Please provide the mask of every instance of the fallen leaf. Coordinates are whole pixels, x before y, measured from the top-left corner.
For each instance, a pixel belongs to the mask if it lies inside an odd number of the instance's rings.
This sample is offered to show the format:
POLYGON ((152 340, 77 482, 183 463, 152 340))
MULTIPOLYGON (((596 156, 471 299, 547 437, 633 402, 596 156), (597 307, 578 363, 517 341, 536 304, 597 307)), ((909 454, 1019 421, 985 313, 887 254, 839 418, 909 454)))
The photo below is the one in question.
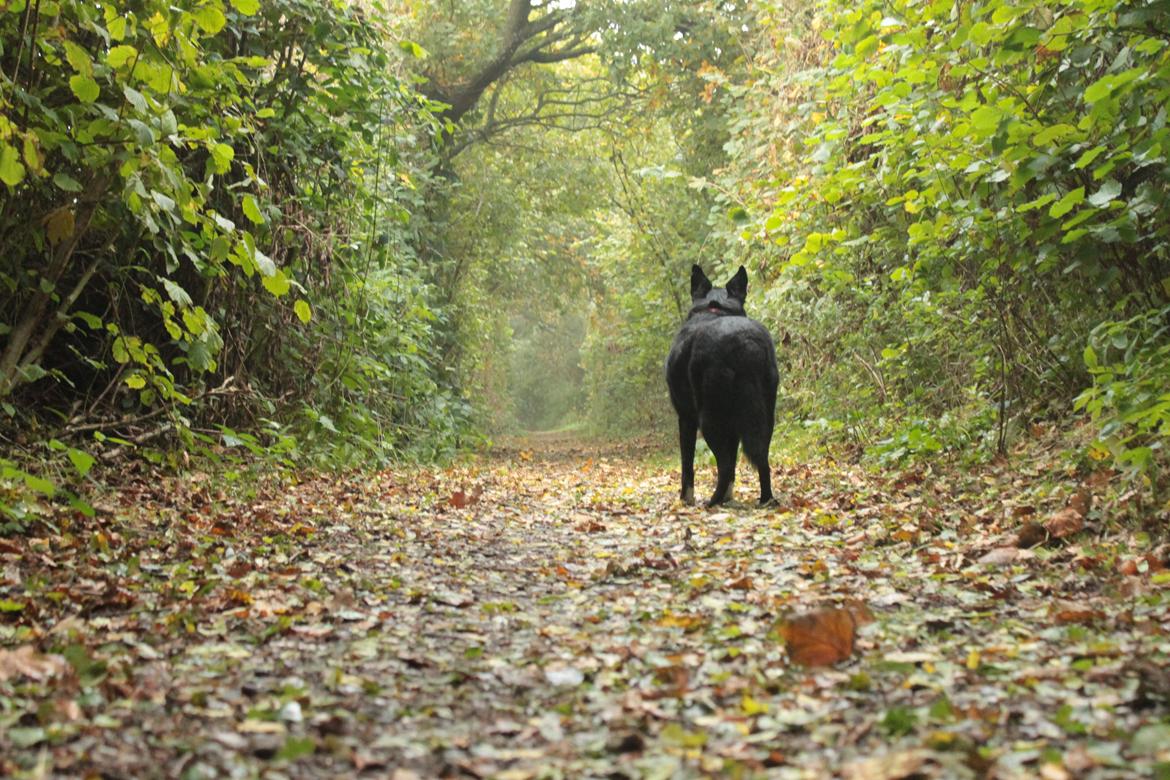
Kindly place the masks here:
POLYGON ((780 627, 780 632, 784 640, 789 658, 795 663, 806 666, 829 666, 849 658, 853 652, 856 629, 859 624, 858 609, 854 608, 827 608, 794 616, 786 620, 780 627))
POLYGON ((1020 528, 1016 536, 1015 546, 1019 548, 1030 548, 1041 544, 1048 539, 1048 533, 1040 523, 1032 522, 1025 522, 1020 528))
POLYGON ((1104 620, 1105 616, 1101 610, 1066 601, 1058 601, 1051 606, 1049 612, 1057 625, 1074 624, 1090 624, 1104 620))
POLYGON ((1026 555, 1025 552, 1015 547, 1001 547, 993 549, 986 553, 977 560, 978 564, 993 566, 1004 565, 1010 564, 1030 556, 1026 555))
POLYGON ((553 685, 565 687, 575 687, 581 684, 584 680, 584 675, 582 671, 574 667, 559 665, 546 667, 544 670, 544 677, 553 685))
POLYGON ((1044 522, 1044 527, 1053 538, 1065 538, 1078 532, 1084 528, 1083 515, 1071 506, 1056 513, 1044 522))
POLYGON ((928 760, 928 752, 921 750, 909 750, 869 758, 854 762, 843 767, 842 774, 846 780, 900 780, 911 777, 930 776, 920 772, 928 760))
POLYGON ((40 654, 32 645, 25 645, 10 651, 0 649, 0 682, 21 677, 27 677, 33 680, 40 681, 63 675, 68 670, 68 664, 63 656, 40 654))

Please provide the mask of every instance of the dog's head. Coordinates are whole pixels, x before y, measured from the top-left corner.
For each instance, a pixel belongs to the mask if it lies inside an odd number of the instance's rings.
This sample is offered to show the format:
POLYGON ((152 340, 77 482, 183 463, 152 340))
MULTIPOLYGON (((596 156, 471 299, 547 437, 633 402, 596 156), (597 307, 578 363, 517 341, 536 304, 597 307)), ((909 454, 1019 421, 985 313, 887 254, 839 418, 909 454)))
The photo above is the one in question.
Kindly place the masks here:
POLYGON ((690 316, 705 312, 723 316, 730 315, 744 316, 745 312, 743 304, 746 297, 747 287, 747 274, 745 268, 741 265, 735 275, 729 280, 724 288, 713 288, 712 284, 703 271, 698 265, 692 265, 691 281, 692 308, 690 316))

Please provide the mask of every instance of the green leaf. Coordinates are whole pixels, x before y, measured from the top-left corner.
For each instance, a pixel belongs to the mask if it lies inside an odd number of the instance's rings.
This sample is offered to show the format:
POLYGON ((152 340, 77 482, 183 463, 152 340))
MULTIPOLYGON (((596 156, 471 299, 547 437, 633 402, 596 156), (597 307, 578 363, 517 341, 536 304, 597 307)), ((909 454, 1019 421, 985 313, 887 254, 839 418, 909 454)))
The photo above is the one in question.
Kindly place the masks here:
POLYGON ((163 210, 169 212, 174 212, 177 203, 171 198, 165 194, 156 190, 152 190, 150 193, 152 200, 163 210))
POLYGON ((26 606, 23 602, 18 602, 6 599, 0 599, 0 612, 8 613, 22 611, 26 606))
POLYGON ((121 45, 112 48, 105 59, 108 66, 115 69, 119 68, 136 59, 138 52, 134 46, 128 45, 121 45))
POLYGON ((120 41, 124 39, 126 34, 128 19, 124 16, 117 16, 108 22, 107 29, 112 40, 120 41))
POLYGON ((254 196, 250 194, 246 194, 243 199, 242 204, 242 208, 245 215, 250 221, 256 224, 264 224, 265 219, 259 208, 258 204, 254 196))
POLYGON ((262 276, 269 277, 277 273, 277 269, 274 262, 264 253, 257 248, 252 247, 251 256, 253 263, 262 276))
POLYGON ((203 31, 211 35, 218 33, 226 24, 226 17, 221 9, 213 5, 204 5, 194 11, 192 15, 199 26, 203 31))
POLYGON ((51 481, 27 473, 23 475, 23 479, 27 487, 32 490, 51 498, 56 494, 56 487, 51 481))
POLYGON ((70 175, 63 172, 59 172, 53 176, 53 183, 60 189, 66 192, 70 192, 74 193, 83 191, 82 185, 70 175))
POLYGON ((1110 95, 1114 88, 1116 79, 1111 75, 1106 75, 1092 84, 1085 90, 1084 95, 1085 101, 1091 103, 1099 101, 1110 95))
POLYGON ((1114 200, 1118 198, 1122 191, 1122 185, 1115 180, 1109 179, 1104 182, 1099 190, 1088 198, 1089 204, 1099 208, 1106 206, 1114 200))
POLYGON ((125 84, 123 87, 123 93, 128 102, 138 111, 144 113, 148 112, 148 104, 143 94, 125 84))
POLYGON ((418 59, 424 59, 428 56, 428 52, 416 42, 409 40, 403 40, 399 42, 399 47, 405 52, 418 59))
POLYGON ((978 22, 970 28, 967 38, 977 45, 984 45, 999 36, 999 32, 985 22, 978 22))
POLYGON ((24 179, 26 171, 24 166, 20 159, 20 153, 16 148, 5 143, 0 143, 0 180, 10 187, 14 187, 24 179))
POLYGON ((1091 370, 1098 367, 1098 359, 1095 351, 1091 345, 1087 345, 1084 350, 1083 357, 1084 362, 1087 368, 1091 370))
POLYGON ((1074 164, 1074 168, 1079 169, 1083 169, 1093 162, 1098 156, 1108 150, 1105 146, 1100 145, 1087 150, 1083 153, 1074 164))
POLYGON ((66 59, 74 70, 79 74, 86 76, 92 76, 92 61, 87 51, 73 42, 66 40, 61 43, 65 51, 66 59))
POLYGON ((1170 743, 1170 724, 1164 723, 1151 723, 1139 729, 1133 736, 1131 743, 1132 752, 1140 756, 1155 756, 1164 751, 1166 745, 1170 743))
POLYGON ((1042 130, 1035 134, 1032 140, 1034 145, 1039 146, 1046 146, 1054 141, 1064 137, 1076 131, 1072 125, 1064 123, 1058 123, 1042 130))
POLYGON ((213 163, 214 170, 218 174, 222 174, 227 173, 230 169, 231 163, 234 158, 234 148, 228 144, 220 143, 212 143, 209 148, 213 163))
POLYGON ((975 110, 972 114, 970 119, 972 128, 983 135, 987 135, 995 131, 1002 117, 1002 112, 996 106, 985 105, 975 110))
POLYGON ((294 761, 305 756, 313 754, 316 749, 316 745, 315 740, 311 737, 289 737, 281 749, 277 752, 276 756, 277 760, 294 761))
POLYGON ((70 448, 67 454, 75 469, 81 477, 85 477, 97 460, 95 457, 84 451, 72 448, 70 448))
POLYGON ((310 305, 304 299, 298 299, 294 304, 294 311, 296 315, 301 321, 302 323, 307 324, 311 321, 312 315, 310 305))
POLYGON ((291 285, 289 279, 285 275, 282 270, 278 269, 273 275, 262 277, 262 283, 265 288, 276 297, 281 297, 289 292, 291 285))
POLYGON ((243 15, 250 16, 256 14, 260 8, 260 4, 259 0, 231 0, 231 4, 233 8, 243 15))
POLYGON ((1085 200, 1085 189, 1083 186, 1069 192, 1052 206, 1049 211, 1049 215, 1054 218, 1059 218, 1063 216, 1085 200))
POLYGON ((70 88, 78 99, 83 103, 89 104, 95 102, 100 94, 100 89, 96 81, 89 76, 75 75, 69 79, 70 88))
POLYGON ((45 741, 48 737, 45 728, 37 726, 23 727, 15 726, 7 730, 7 735, 13 746, 19 749, 26 749, 45 741))

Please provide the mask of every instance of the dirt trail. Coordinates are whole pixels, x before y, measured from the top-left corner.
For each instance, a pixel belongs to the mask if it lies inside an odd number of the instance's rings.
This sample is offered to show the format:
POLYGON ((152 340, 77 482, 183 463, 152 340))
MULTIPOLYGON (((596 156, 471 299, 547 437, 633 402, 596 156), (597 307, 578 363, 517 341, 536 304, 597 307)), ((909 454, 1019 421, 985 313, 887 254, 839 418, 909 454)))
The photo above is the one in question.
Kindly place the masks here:
MULTIPOLYGON (((779 506, 762 510, 741 502, 719 512, 678 506, 675 472, 633 452, 613 455, 561 436, 509 443, 491 459, 464 467, 313 480, 232 500, 199 475, 169 482, 143 481, 104 505, 97 519, 58 518, 61 533, 0 541, 0 601, 25 605, 0 619, 0 774, 23 776, 196 777, 682 777, 699 776, 852 777, 1125 777, 1152 774, 1167 756, 1167 580, 1156 572, 1119 573, 1117 564, 1138 542, 1096 539, 1024 549, 1012 543, 1018 516, 1048 509, 1005 496, 1000 474, 954 479, 914 471, 883 480, 836 464, 777 468, 779 506), (860 627, 848 661, 809 669, 791 662, 779 627, 785 615, 850 603, 874 618, 860 627)), ((804 642, 840 643, 816 630, 804 642)))

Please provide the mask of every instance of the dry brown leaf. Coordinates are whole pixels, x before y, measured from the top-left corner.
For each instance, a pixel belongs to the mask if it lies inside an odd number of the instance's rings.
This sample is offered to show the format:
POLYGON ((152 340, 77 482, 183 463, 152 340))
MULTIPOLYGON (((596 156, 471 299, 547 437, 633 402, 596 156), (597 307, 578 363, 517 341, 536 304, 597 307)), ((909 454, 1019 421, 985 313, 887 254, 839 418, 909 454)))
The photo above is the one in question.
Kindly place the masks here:
POLYGON ((845 608, 827 608, 793 616, 781 625, 780 632, 785 642, 789 658, 795 663, 806 666, 830 666, 848 658, 853 654, 856 628, 871 617, 864 605, 856 604, 845 608))
POLYGON ((470 491, 460 490, 454 491, 448 500, 449 505, 457 509, 461 509, 471 505, 477 503, 482 495, 484 489, 482 485, 478 485, 470 491))
POLYGON ((1103 620, 1105 616, 1101 610, 1067 601, 1059 601, 1052 605, 1049 612, 1055 623, 1061 625, 1076 623, 1081 624, 1090 624, 1103 620))
POLYGON ((730 582, 727 586, 728 588, 734 590, 743 590, 745 591, 754 589, 754 584, 750 577, 745 576, 730 582))
POLYGON ((991 550, 979 558, 977 563, 985 565, 1007 565, 1026 557, 1021 550, 1014 547, 1000 547, 991 550))
POLYGON ((1092 501, 1092 495, 1088 488, 1082 487, 1069 501, 1068 508, 1077 512, 1082 518, 1086 516, 1091 507, 1092 501))
POLYGON ((1139 556, 1125 561, 1118 567, 1121 574, 1128 576, 1134 576, 1142 574, 1149 574, 1159 572, 1165 568, 1163 561, 1157 556, 1150 554, 1139 556))
POLYGON ((1053 538, 1064 538, 1072 535, 1083 529, 1084 525, 1083 514, 1070 506, 1056 513, 1044 522, 1044 527, 1053 538))
POLYGON ((68 670, 67 661, 61 655, 46 655, 39 653, 32 645, 25 645, 12 650, 0 650, 0 682, 21 677, 25 677, 39 681, 62 675, 68 670))
POLYGON ((1048 533, 1041 524, 1034 522, 1025 522, 1020 528, 1017 534, 1015 546, 1019 548, 1031 548, 1043 543, 1048 537, 1048 533))
POLYGON ((927 762, 929 754, 922 750, 909 750, 870 758, 854 762, 843 767, 842 774, 847 780, 901 780, 905 778, 923 776, 919 773, 927 762))

